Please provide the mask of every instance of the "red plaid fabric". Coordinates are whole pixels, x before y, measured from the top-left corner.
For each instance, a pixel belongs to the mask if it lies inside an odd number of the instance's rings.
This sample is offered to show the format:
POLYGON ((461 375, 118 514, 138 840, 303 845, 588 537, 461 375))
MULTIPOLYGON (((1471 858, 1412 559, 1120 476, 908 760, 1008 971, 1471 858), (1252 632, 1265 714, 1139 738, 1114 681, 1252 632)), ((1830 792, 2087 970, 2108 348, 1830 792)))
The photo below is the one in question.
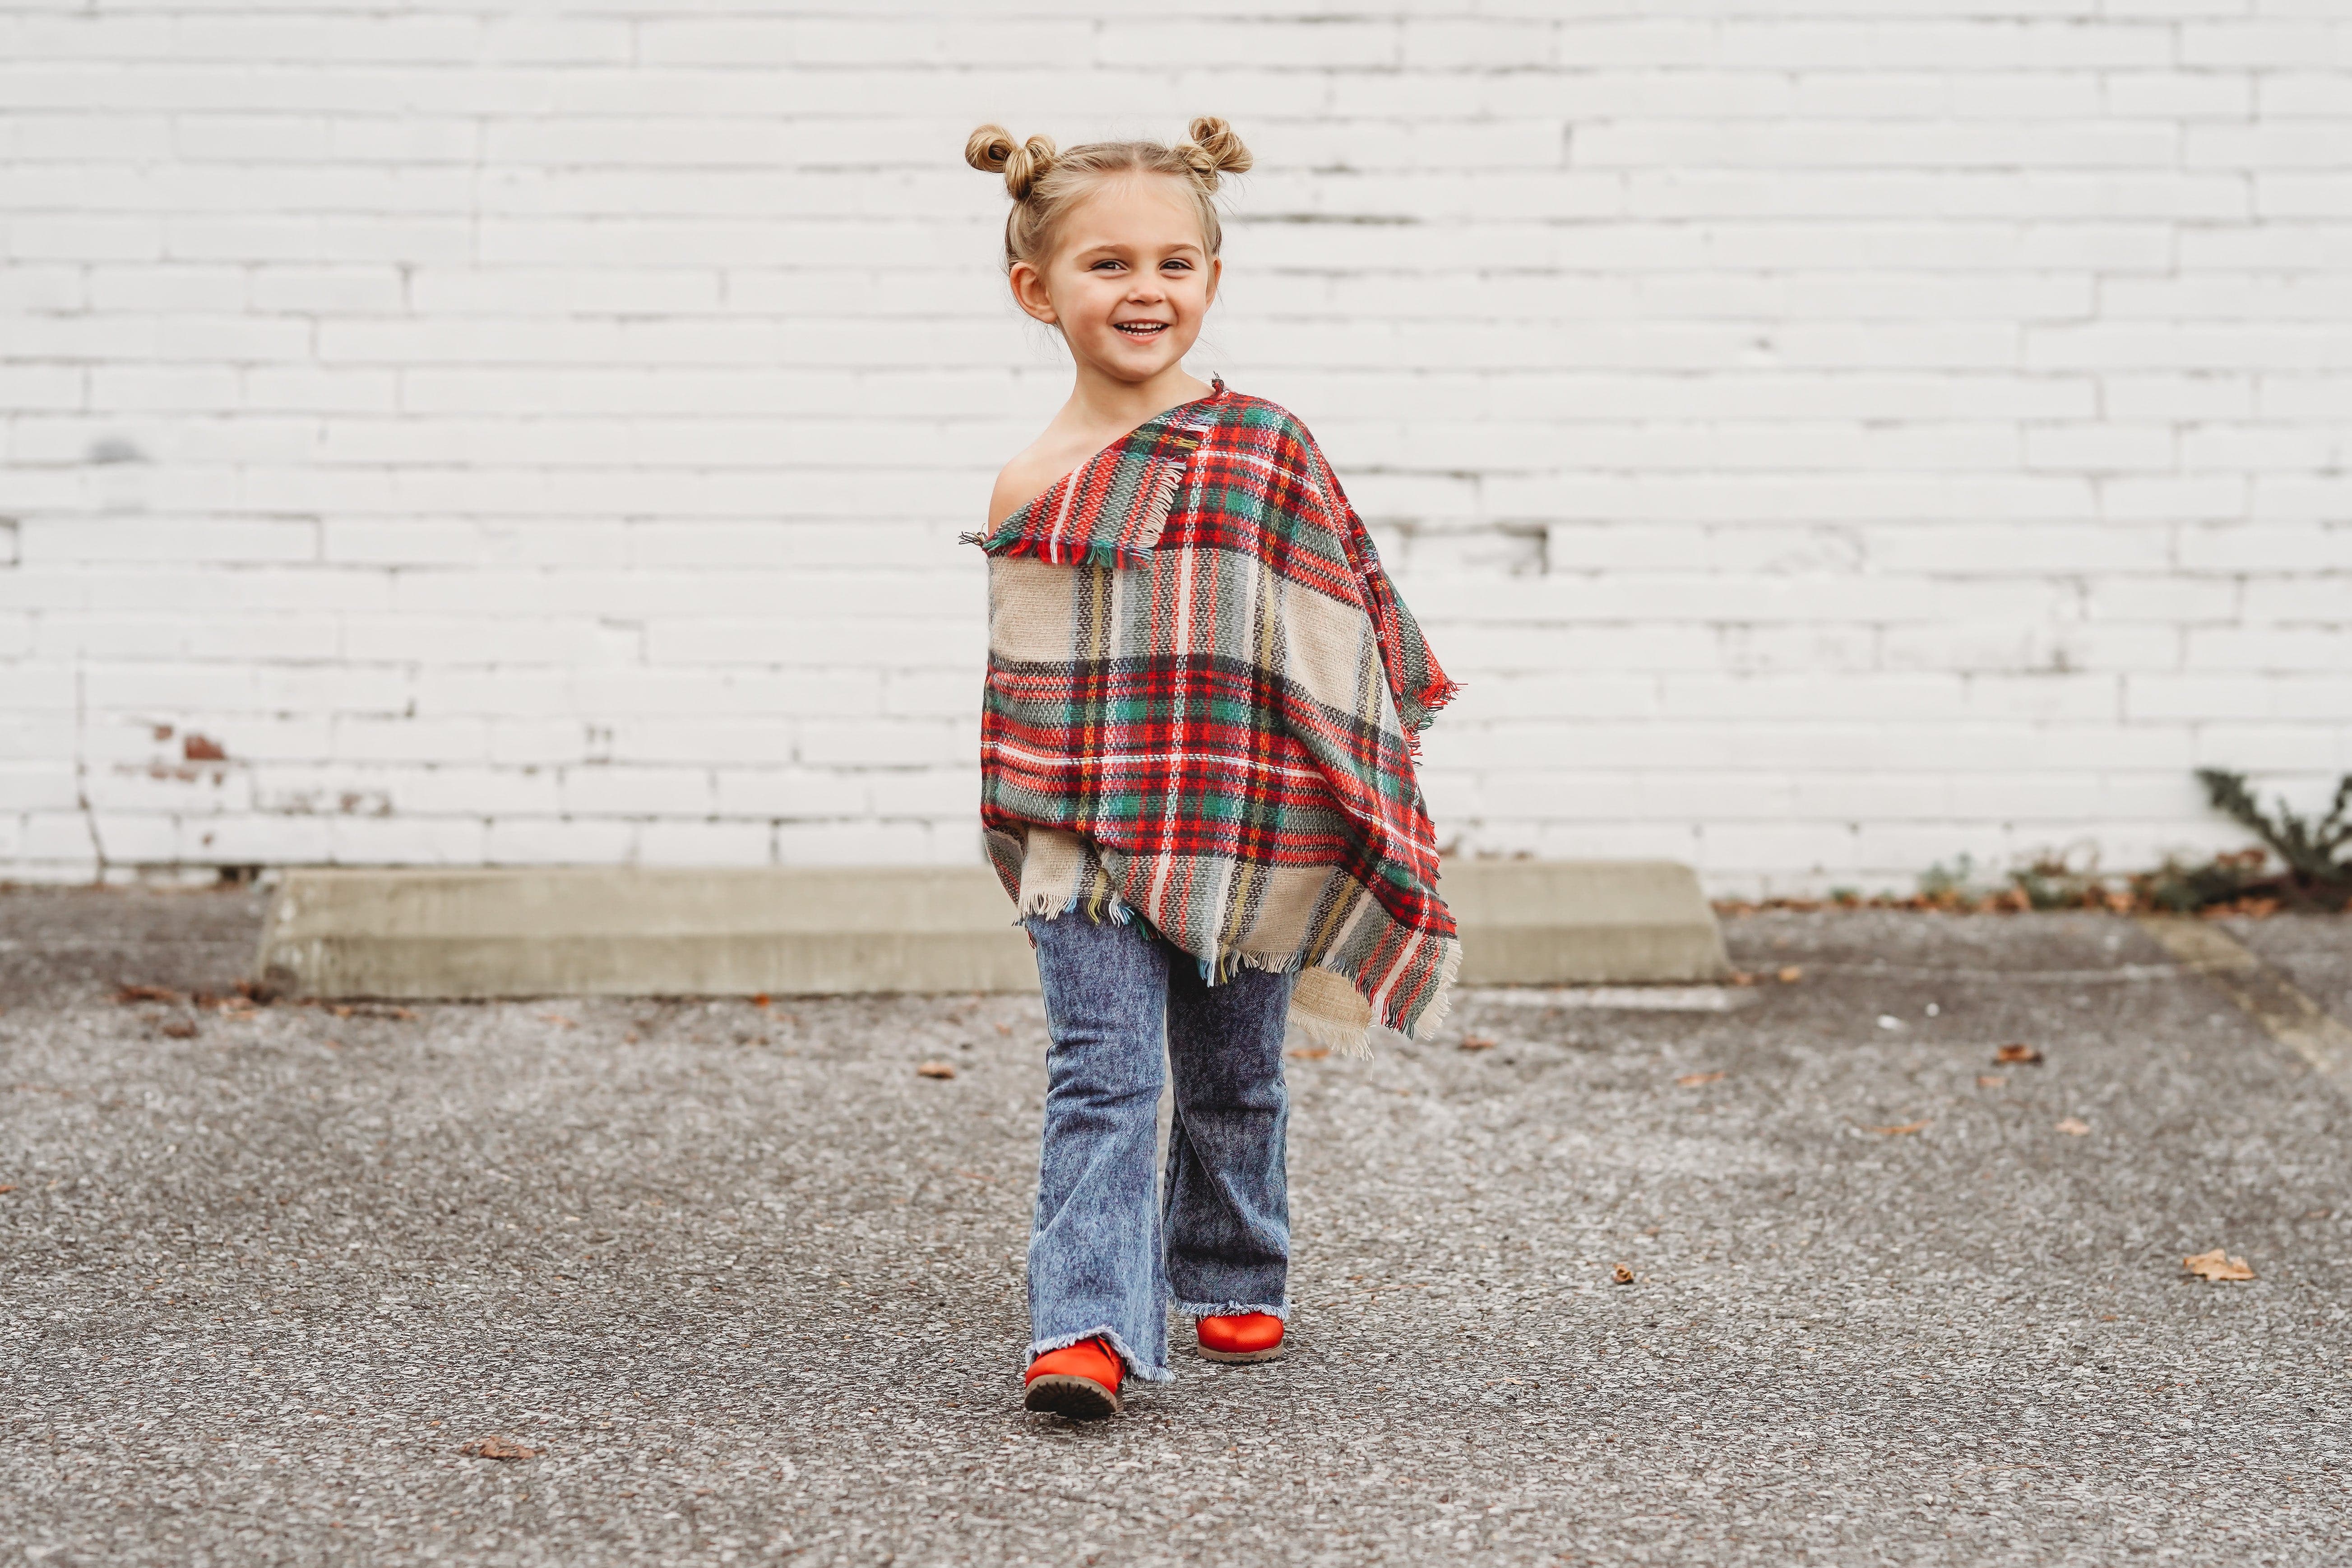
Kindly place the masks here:
MULTIPOLYGON (((1279 406, 1228 392, 1220 381, 1211 396, 1167 412, 1098 454, 977 541, 991 555, 991 651, 982 726, 982 822, 993 863, 1024 911, 1055 915, 1087 899, 1139 913, 1213 973, 1234 963, 1318 971, 1348 982, 1367 1017, 1412 1036, 1440 1019, 1460 951, 1453 918, 1438 896, 1435 838, 1413 772, 1413 736, 1453 693, 1312 436, 1279 406)), ((1330 996, 1302 980, 1301 997, 1330 996)))

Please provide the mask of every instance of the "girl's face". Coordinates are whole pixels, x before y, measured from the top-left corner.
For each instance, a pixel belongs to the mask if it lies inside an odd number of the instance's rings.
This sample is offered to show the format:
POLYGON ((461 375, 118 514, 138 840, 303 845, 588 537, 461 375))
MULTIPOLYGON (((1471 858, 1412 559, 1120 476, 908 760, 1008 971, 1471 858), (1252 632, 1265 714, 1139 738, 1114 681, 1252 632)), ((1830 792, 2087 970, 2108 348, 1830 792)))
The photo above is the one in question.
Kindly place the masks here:
POLYGON ((1076 360, 1113 380, 1139 385, 1179 363, 1194 343, 1217 286, 1222 263, 1206 253, 1194 203, 1171 176, 1143 174, 1108 180, 1066 216, 1054 250, 1041 268, 1016 262, 1010 276, 1017 301, 1034 319, 1059 327, 1076 360))

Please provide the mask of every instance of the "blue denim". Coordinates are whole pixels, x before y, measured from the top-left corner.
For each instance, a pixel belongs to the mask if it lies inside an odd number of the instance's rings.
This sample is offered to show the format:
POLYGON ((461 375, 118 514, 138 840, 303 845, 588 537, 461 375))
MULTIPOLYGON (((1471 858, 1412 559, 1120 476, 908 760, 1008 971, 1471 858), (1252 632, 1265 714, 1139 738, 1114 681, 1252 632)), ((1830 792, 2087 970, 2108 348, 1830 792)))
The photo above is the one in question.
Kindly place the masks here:
POLYGON ((1285 1316, 1288 1244, 1283 1046, 1294 975, 1243 967, 1210 984, 1200 963, 1122 909, 1128 919, 1097 921, 1076 911, 1023 921, 1034 943, 1051 1042, 1038 1190, 1028 1268, 1032 1357, 1099 1335, 1108 1340, 1134 1377, 1171 1382, 1167 1363, 1167 1305, 1198 1316, 1250 1310, 1285 1316), (1171 1068, 1176 1093, 1164 1178, 1153 1192, 1158 1103, 1171 1068))

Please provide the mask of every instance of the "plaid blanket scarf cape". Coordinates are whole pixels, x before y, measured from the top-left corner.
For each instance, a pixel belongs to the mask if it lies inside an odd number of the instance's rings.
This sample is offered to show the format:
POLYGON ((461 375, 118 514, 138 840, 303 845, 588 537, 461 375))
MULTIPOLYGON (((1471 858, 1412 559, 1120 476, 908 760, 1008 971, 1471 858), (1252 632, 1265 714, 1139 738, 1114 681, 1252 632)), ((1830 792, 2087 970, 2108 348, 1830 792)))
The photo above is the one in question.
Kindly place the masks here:
POLYGON ((1211 395, 1161 414, 1095 456, 974 542, 990 556, 990 655, 982 731, 982 826, 992 863, 1023 914, 1139 914, 1215 980, 1239 964, 1298 973, 1290 1024, 1305 1039, 1352 1055, 1367 1054, 1372 1020, 1414 1037, 1442 1021, 1461 952, 1454 918, 1438 897, 1434 834, 1413 773, 1414 737, 1454 691, 1382 570, 1370 537, 1306 427, 1276 405, 1229 393, 1220 380, 1211 395))

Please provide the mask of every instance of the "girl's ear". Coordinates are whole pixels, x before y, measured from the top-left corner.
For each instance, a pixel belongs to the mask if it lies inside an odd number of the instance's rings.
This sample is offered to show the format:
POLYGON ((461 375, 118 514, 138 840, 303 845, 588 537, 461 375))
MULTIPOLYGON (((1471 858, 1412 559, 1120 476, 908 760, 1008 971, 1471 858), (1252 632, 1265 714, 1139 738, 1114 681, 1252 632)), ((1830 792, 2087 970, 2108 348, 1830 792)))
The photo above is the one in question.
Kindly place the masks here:
POLYGON ((1045 289, 1041 273, 1031 262, 1021 261, 1013 263, 1009 272, 1009 283, 1016 301, 1026 314, 1045 324, 1058 325, 1058 316, 1045 289))
POLYGON ((1214 301, 1222 275, 1222 258, 1213 256, 1209 260, 1208 276, 1209 279, 1206 290, 1206 300, 1211 303, 1214 301))

